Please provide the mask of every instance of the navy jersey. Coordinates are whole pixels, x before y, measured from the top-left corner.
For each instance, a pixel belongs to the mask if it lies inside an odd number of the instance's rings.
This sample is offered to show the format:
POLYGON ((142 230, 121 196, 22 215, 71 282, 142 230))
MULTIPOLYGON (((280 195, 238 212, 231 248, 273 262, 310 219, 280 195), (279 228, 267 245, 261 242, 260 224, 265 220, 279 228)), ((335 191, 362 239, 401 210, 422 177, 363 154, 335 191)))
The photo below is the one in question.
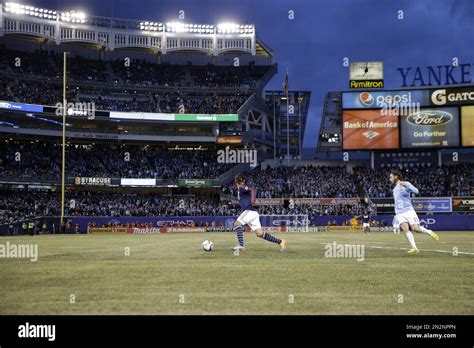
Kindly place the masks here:
POLYGON ((363 215, 363 223, 369 223, 369 216, 370 215, 367 214, 363 215))
POLYGON ((245 186, 238 189, 238 196, 240 207, 242 211, 247 210, 256 210, 253 206, 253 204, 255 200, 255 196, 254 191, 253 189, 248 187, 249 186, 245 186))

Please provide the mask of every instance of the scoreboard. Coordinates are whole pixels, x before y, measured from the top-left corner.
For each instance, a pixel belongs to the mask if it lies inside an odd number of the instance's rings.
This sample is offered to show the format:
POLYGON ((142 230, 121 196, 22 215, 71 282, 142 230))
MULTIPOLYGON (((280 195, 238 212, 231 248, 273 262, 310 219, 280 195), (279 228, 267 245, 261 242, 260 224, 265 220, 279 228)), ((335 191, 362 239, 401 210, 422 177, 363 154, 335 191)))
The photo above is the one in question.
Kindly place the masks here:
POLYGON ((341 92, 341 118, 342 150, 370 150, 446 148, 459 147, 474 147, 474 86, 469 87, 428 89, 414 89, 386 91, 373 91, 341 92))
POLYGON ((474 106, 461 106, 461 123, 462 145, 467 147, 474 146, 474 106))

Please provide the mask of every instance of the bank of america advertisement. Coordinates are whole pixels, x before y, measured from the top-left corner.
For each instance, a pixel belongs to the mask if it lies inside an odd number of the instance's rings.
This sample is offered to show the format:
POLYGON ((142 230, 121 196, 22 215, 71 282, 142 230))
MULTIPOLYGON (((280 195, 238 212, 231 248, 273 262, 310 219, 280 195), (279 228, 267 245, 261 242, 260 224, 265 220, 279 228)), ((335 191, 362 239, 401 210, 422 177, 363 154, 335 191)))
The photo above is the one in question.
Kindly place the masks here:
POLYGON ((462 146, 474 146, 474 106, 464 106, 461 108, 462 136, 462 146))
POLYGON ((400 116, 401 140, 401 144, 402 148, 415 148, 438 147, 456 147, 460 145, 459 132, 459 115, 458 108, 454 107, 445 107, 443 108, 424 108, 405 116, 400 116))
POLYGON ((388 110, 343 110, 343 148, 346 150, 364 150, 387 149, 399 149, 399 144, 398 115, 396 111, 388 110))

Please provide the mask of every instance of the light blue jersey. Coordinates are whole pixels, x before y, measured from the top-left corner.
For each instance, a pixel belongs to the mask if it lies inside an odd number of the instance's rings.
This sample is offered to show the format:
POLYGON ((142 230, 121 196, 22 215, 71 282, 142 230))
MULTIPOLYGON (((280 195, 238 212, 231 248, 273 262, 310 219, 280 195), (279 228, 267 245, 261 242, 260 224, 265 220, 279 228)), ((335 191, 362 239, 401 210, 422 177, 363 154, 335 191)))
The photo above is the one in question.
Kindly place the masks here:
POLYGON ((412 193, 418 194, 419 190, 410 183, 405 181, 405 186, 398 184, 394 187, 393 192, 395 207, 395 212, 397 215, 409 211, 414 211, 414 207, 412 205, 410 195, 412 193))

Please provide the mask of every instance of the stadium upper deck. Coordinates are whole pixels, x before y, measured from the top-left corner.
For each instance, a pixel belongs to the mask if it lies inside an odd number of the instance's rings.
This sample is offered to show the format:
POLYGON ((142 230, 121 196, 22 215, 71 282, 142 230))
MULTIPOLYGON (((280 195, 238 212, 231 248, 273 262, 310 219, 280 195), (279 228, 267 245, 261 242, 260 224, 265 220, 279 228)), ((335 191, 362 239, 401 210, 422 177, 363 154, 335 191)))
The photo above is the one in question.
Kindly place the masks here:
POLYGON ((172 22, 166 23, 147 20, 134 20, 110 18, 88 15, 82 12, 70 11, 58 12, 51 9, 46 9, 9 2, 0 5, 0 20, 3 24, 0 28, 0 36, 9 35, 26 35, 42 39, 50 43, 62 44, 74 42, 88 45, 92 47, 107 49, 108 53, 124 48, 137 48, 146 49, 164 55, 174 52, 196 52, 214 56, 237 52, 262 57, 266 64, 271 64, 271 52, 262 41, 257 38, 254 25, 247 24, 243 25, 233 23, 207 24, 195 24, 179 22, 172 22))
POLYGON ((130 141, 194 143, 218 142, 221 135, 241 136, 239 143, 260 149, 269 154, 273 153, 274 129, 272 111, 263 100, 264 87, 277 71, 271 49, 257 37, 254 25, 225 23, 216 24, 164 23, 147 20, 127 20, 94 16, 72 11, 61 12, 8 2, 0 5, 0 45, 3 53, 0 62, 0 100, 6 103, 0 104, 0 132, 28 137, 62 137, 62 104, 63 52, 68 52, 67 77, 67 137, 73 141, 81 141, 85 139, 130 141))

